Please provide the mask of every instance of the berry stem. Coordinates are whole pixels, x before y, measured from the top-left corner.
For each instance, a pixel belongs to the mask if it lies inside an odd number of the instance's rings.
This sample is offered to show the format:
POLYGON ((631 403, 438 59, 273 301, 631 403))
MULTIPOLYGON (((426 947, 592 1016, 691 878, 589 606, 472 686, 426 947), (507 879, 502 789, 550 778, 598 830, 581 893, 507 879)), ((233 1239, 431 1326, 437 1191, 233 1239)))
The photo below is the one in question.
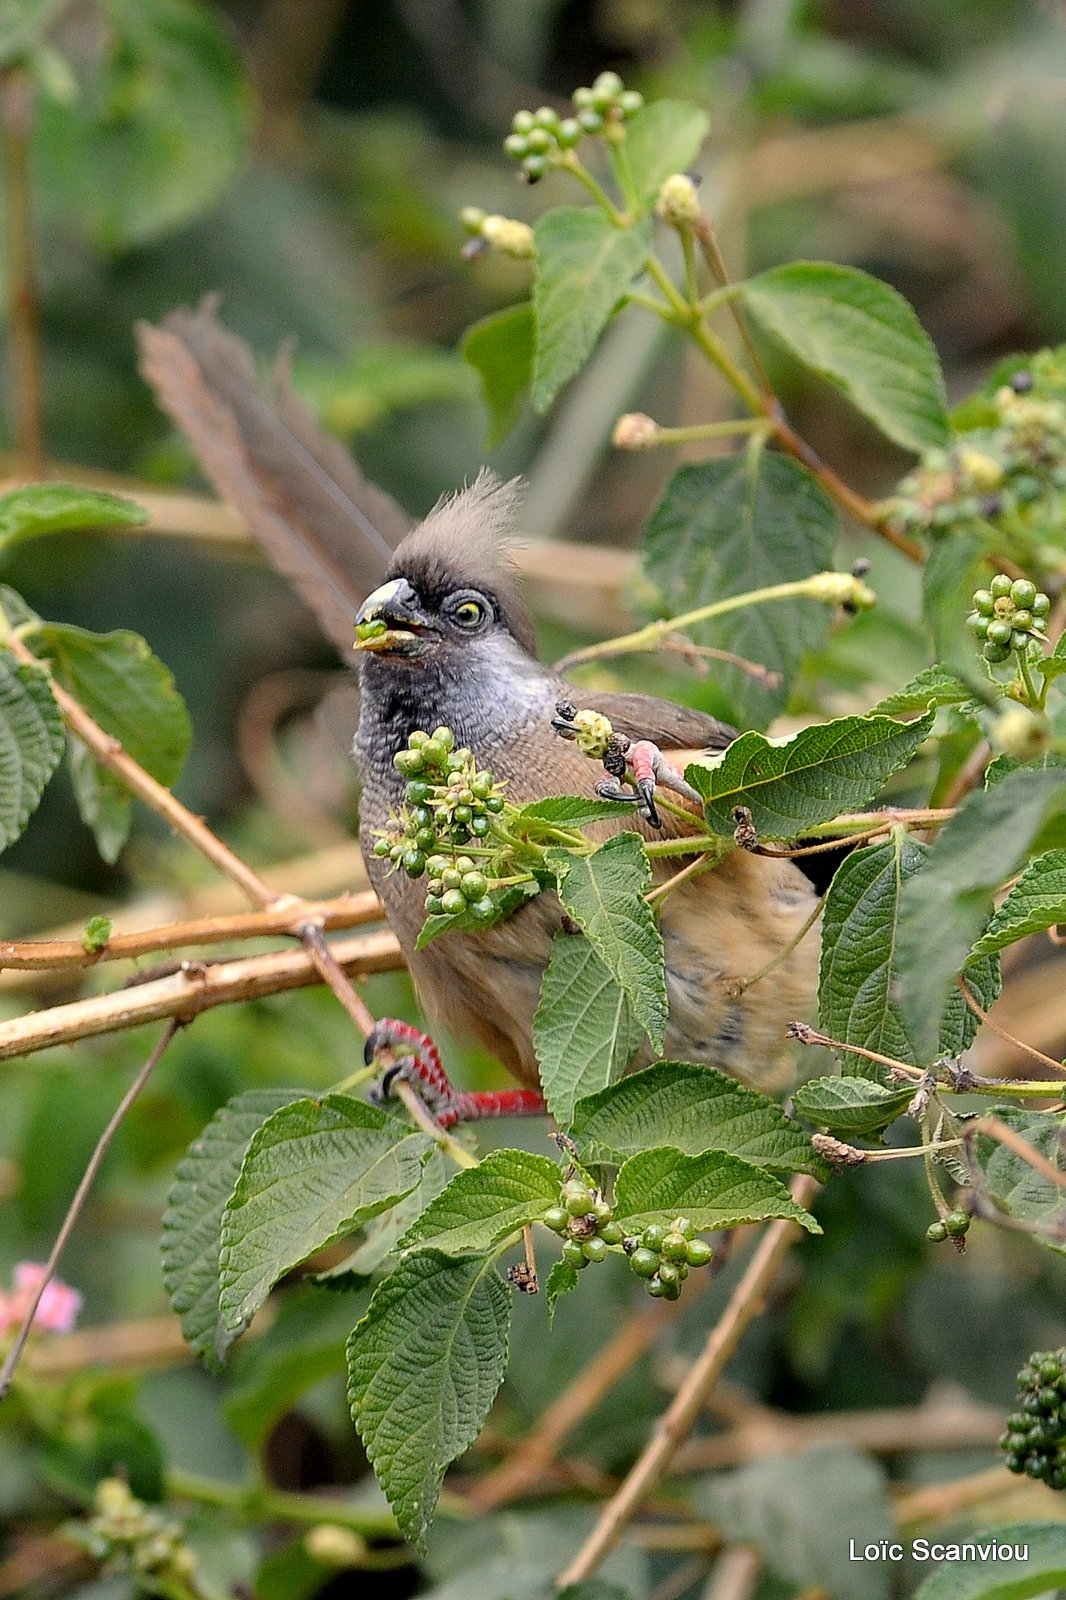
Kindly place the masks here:
POLYGON ((566 152, 559 162, 560 169, 569 173, 579 181, 616 227, 626 227, 632 220, 629 214, 618 209, 614 204, 607 193, 582 163, 573 150, 566 152))

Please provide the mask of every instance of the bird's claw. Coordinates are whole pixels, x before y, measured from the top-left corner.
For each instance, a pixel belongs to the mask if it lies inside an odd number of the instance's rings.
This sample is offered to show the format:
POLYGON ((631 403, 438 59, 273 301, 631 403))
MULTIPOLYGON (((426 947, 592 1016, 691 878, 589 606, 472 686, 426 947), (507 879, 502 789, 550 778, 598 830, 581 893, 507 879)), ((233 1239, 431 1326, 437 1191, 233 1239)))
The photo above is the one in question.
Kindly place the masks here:
POLYGON ((386 1018, 378 1021, 366 1041, 364 1054, 367 1065, 374 1065, 384 1055, 393 1057, 369 1092, 373 1103, 383 1104, 395 1094, 397 1085, 403 1081, 414 1087, 437 1123, 446 1129, 459 1119, 458 1096, 445 1071, 438 1050, 430 1036, 398 1019, 386 1018))

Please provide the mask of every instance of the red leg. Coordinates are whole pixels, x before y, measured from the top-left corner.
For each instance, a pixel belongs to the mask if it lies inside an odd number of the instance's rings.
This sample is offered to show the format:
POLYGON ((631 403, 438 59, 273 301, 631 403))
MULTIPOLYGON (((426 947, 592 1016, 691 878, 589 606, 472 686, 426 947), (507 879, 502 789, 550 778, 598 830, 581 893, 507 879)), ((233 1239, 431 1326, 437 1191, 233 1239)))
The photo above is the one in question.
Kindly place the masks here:
POLYGON ((365 1059, 370 1065, 380 1053, 388 1051, 397 1058, 394 1064, 385 1070, 376 1091, 377 1098, 387 1099, 397 1078, 412 1083, 418 1090, 434 1118, 443 1129, 459 1122, 502 1116, 543 1114, 546 1108, 543 1098, 538 1092, 518 1089, 488 1092, 459 1093, 455 1090, 444 1069, 434 1042, 430 1037, 406 1023, 395 1019, 381 1019, 366 1042, 365 1059))

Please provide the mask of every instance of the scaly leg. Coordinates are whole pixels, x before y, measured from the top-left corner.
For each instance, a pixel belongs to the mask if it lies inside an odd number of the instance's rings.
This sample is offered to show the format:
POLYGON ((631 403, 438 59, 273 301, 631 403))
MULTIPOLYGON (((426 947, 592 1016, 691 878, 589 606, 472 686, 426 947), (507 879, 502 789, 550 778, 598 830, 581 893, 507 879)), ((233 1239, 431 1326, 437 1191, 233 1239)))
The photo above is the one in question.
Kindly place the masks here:
POLYGON ((372 1098, 379 1103, 389 1098, 398 1080, 415 1086, 437 1124, 445 1130, 459 1122, 504 1116, 523 1116, 543 1114, 547 1109, 543 1097, 535 1091, 520 1089, 483 1092, 459 1092, 452 1085, 443 1067, 435 1044, 429 1036, 406 1023, 395 1019, 381 1019, 367 1039, 364 1053, 367 1064, 373 1064, 378 1054, 388 1050, 398 1059, 387 1068, 372 1093, 372 1098))

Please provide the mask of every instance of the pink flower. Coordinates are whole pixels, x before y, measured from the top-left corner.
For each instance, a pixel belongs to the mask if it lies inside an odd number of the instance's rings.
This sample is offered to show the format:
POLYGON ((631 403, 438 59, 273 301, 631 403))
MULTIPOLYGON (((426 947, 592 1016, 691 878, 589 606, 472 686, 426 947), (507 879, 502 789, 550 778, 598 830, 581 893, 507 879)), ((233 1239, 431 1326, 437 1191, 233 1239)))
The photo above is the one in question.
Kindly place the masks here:
MULTIPOLYGON (((7 1295, 0 1292, 0 1336, 23 1322, 47 1269, 40 1263, 22 1262, 15 1265, 13 1276, 13 1291, 7 1295)), ((54 1278, 45 1288, 36 1312, 35 1325, 40 1328, 56 1332, 71 1332, 82 1306, 82 1297, 79 1292, 54 1278)))

